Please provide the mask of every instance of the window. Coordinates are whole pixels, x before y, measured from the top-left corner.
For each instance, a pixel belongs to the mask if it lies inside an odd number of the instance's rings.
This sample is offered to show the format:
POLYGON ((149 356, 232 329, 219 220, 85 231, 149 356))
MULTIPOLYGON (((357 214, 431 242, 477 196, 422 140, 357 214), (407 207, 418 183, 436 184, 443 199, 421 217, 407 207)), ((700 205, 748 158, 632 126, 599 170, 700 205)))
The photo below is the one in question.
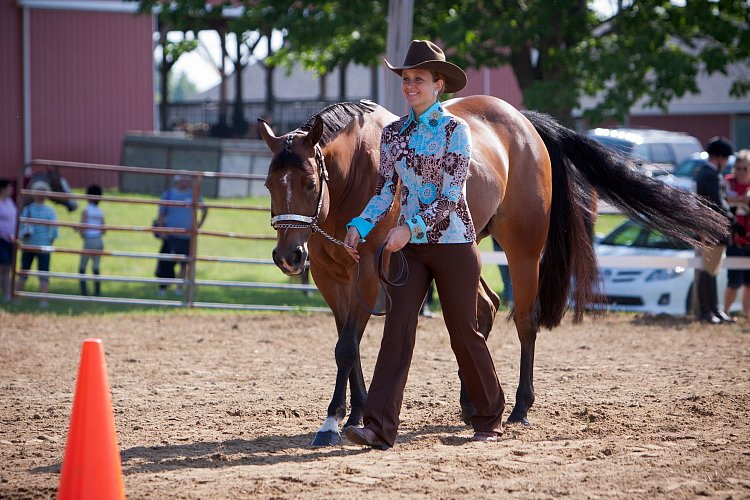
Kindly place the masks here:
POLYGON ((671 149, 668 144, 662 143, 655 143, 650 145, 650 161, 654 163, 669 164, 674 164, 675 162, 674 158, 673 158, 671 149))

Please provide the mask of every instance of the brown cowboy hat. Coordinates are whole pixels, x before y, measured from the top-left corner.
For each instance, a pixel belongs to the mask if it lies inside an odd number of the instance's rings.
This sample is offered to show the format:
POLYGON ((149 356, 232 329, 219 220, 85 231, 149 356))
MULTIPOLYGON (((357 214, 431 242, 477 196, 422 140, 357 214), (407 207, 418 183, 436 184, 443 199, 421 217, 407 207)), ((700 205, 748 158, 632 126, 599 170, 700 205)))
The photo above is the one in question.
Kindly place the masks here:
POLYGON ((400 76, 405 69, 424 69, 436 71, 444 75, 445 79, 445 92, 452 93, 457 92, 464 88, 467 82, 467 77, 463 70, 456 65, 446 61, 444 52, 438 46, 431 42, 426 40, 413 40, 410 44, 403 65, 398 67, 394 66, 384 59, 384 61, 388 68, 400 76))

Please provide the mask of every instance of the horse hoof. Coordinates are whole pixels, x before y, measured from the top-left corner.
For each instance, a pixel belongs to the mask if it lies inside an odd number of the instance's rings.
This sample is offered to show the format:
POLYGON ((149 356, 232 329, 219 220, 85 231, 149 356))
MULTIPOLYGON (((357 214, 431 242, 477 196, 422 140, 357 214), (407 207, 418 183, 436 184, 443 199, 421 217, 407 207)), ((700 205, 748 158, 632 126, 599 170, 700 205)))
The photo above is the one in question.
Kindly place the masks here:
POLYGON ((514 419, 512 415, 507 419, 507 424, 519 424, 523 426, 524 427, 531 427, 531 425, 529 421, 526 417, 519 417, 515 418, 514 419))
POLYGON ((318 431, 311 445, 315 447, 330 446, 334 446, 339 445, 343 442, 339 432, 331 431, 326 431, 322 432, 318 431))

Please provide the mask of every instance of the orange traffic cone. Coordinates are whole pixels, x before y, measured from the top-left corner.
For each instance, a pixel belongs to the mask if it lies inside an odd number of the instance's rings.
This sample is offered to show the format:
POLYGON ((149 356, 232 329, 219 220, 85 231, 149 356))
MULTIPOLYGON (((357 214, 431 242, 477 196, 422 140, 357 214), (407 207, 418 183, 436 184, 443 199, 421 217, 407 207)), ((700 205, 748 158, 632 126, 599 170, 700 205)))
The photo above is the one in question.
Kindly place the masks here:
POLYGON ((116 436, 113 410, 106 369, 103 347, 101 339, 84 339, 71 418, 58 491, 57 499, 125 499, 119 450, 116 436))

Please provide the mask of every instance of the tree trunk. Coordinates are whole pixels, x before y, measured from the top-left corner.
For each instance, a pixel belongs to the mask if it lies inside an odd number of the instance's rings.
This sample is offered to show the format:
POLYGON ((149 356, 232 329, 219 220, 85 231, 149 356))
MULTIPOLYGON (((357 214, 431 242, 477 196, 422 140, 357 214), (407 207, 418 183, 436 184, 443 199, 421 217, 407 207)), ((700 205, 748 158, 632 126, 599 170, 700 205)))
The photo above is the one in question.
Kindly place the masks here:
POLYGON ((227 84, 226 61, 226 40, 224 30, 216 30, 220 38, 220 48, 221 52, 220 69, 220 75, 221 79, 220 86, 220 91, 219 114, 217 126, 217 136, 225 136, 228 129, 227 110, 227 84))
MULTIPOLYGON (((266 102, 266 113, 270 116, 274 116, 275 104, 276 102, 273 83, 274 81, 274 66, 264 65, 265 70, 266 102)), ((267 41, 267 52, 269 56, 273 55, 272 42, 271 44, 272 33, 272 29, 268 29, 265 34, 267 41)))
POLYGON ((370 99, 375 102, 379 102, 379 75, 380 67, 376 66, 370 67, 370 81, 371 79, 370 88, 370 99))
POLYGON ((160 121, 160 130, 165 131, 170 130, 169 117, 169 87, 168 83, 169 74, 172 64, 168 61, 166 48, 167 36, 167 32, 165 28, 160 29, 160 43, 162 47, 162 59, 159 66, 160 82, 160 101, 159 105, 160 121))
POLYGON ((339 100, 343 102, 348 100, 347 83, 347 73, 348 63, 343 63, 339 68, 339 100))
POLYGON ((327 100, 327 85, 328 73, 325 73, 319 76, 319 100, 327 100))
POLYGON ((235 80, 235 97, 232 124, 234 135, 238 137, 242 137, 246 134, 248 127, 248 123, 245 118, 244 113, 243 81, 242 74, 245 66, 242 64, 241 41, 241 33, 236 34, 237 40, 236 55, 234 76, 235 80))

